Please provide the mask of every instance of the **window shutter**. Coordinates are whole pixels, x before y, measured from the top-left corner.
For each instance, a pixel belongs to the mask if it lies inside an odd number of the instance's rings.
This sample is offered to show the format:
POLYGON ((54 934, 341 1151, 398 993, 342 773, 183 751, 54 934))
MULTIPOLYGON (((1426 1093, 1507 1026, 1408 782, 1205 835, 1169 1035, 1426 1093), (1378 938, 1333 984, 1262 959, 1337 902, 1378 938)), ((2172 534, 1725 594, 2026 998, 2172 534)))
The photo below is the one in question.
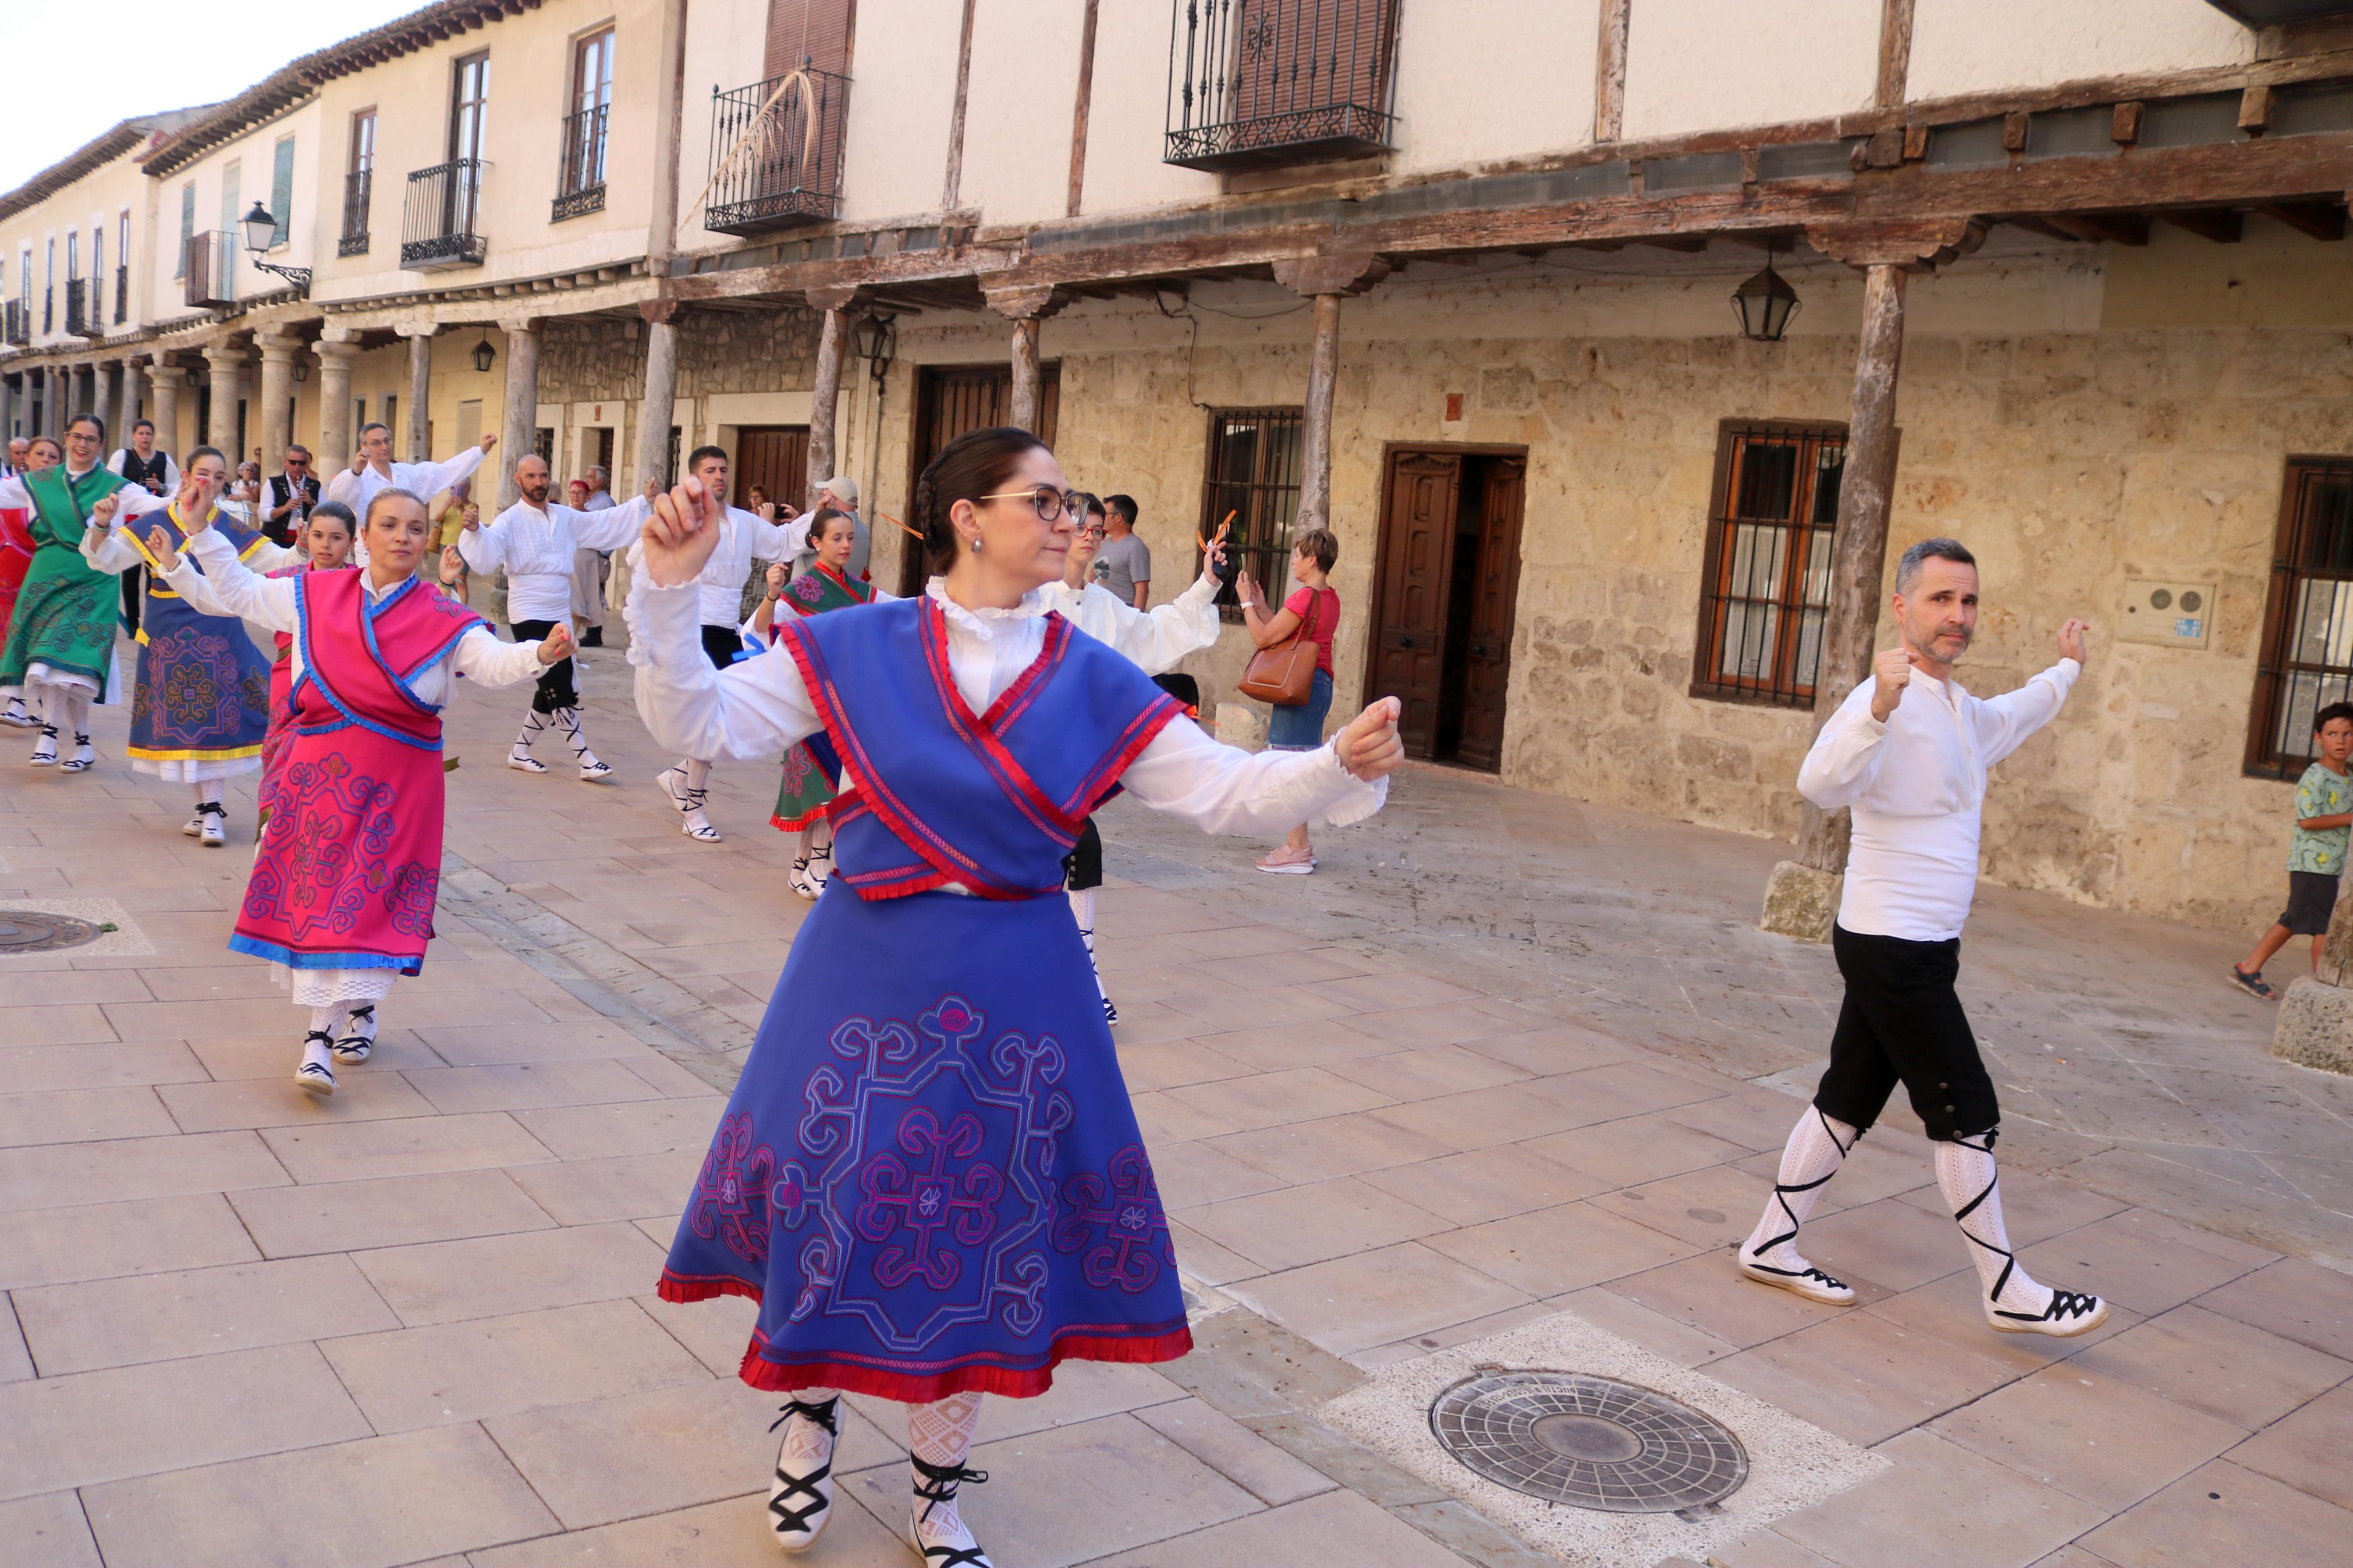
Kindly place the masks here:
POLYGON ((295 143, 291 137, 280 141, 275 145, 270 205, 276 223, 271 246, 273 249, 287 243, 289 235, 295 143))
POLYGON ((801 68, 806 61, 816 69, 846 76, 849 72, 851 0, 770 0, 764 77, 772 79, 801 68))
POLYGON ((175 260, 174 279, 185 278, 188 250, 195 233, 195 193, 192 183, 183 186, 181 222, 181 240, 175 260))

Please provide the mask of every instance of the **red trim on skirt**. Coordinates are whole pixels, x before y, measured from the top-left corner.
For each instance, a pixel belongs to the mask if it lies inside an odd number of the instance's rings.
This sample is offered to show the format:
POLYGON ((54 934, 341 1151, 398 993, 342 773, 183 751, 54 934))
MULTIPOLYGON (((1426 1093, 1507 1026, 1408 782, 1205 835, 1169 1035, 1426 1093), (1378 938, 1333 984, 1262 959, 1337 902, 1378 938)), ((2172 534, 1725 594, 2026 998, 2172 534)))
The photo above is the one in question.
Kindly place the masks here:
MULTIPOLYGON (((748 1385, 771 1393, 818 1386, 911 1404, 928 1404, 969 1391, 1018 1398, 1036 1397, 1050 1391, 1055 1368, 1066 1360, 1147 1364, 1176 1360, 1191 1352, 1193 1342, 1188 1324, 1161 1335, 1131 1337, 1072 1333, 1055 1338, 1045 1366, 1017 1368, 975 1363, 927 1374, 900 1373, 868 1365, 825 1360, 781 1363, 764 1358, 756 1333, 744 1358, 738 1374, 748 1385)), ((661 1300, 684 1304, 729 1295, 759 1300, 761 1290, 733 1277, 681 1277, 665 1269, 658 1289, 661 1300)))

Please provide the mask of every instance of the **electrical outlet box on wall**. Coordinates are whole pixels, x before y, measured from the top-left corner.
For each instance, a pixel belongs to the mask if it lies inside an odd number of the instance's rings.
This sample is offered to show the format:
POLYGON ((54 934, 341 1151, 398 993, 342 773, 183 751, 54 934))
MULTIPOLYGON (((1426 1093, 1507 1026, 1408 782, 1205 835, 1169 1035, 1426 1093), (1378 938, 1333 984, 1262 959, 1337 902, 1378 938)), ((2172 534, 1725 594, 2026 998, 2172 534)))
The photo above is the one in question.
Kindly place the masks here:
POLYGON ((2125 642, 2184 648, 2206 648, 2217 607, 2215 584, 2168 580, 2127 580, 2117 635, 2125 642))

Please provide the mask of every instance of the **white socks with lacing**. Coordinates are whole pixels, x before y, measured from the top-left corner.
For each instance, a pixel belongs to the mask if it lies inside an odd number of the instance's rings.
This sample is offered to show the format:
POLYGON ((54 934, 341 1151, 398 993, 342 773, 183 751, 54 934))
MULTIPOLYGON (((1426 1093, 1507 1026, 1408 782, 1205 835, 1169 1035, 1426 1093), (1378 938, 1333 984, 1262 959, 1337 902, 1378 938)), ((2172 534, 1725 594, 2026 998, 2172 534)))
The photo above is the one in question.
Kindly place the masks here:
POLYGON ((533 708, 527 710, 523 723, 511 751, 511 756, 519 759, 527 759, 531 757, 533 741, 547 728, 547 716, 533 708))
POLYGON ((682 762, 685 787, 691 794, 705 790, 712 763, 708 761, 686 759, 682 762))
POLYGON ((2054 1290, 2032 1279, 2017 1262, 2007 1237, 1990 1134, 1977 1134, 1968 1139, 1935 1142, 1935 1166, 1940 1190, 1968 1243, 1990 1310, 2038 1319, 2045 1315, 2052 1305, 2054 1290))
POLYGON ((957 1491, 961 1481, 980 1482, 986 1476, 965 1467, 978 1423, 983 1395, 969 1391, 931 1404, 909 1406, 908 1431, 913 1504, 912 1527, 916 1547, 933 1563, 953 1558, 971 1562, 965 1554, 976 1551, 976 1542, 958 1513, 957 1491))
POLYGON ((602 765, 588 747, 582 734, 578 707, 558 709, 550 716, 557 727, 562 730, 577 764, 586 769, 596 769, 602 765))
POLYGON ((1831 1118, 1810 1104, 1800 1116, 1785 1147, 1774 1190, 1754 1231, 1742 1248, 1742 1257, 1768 1268, 1802 1277, 1812 1267, 1796 1247, 1796 1237, 1830 1179, 1837 1173, 1859 1135, 1855 1127, 1831 1118))

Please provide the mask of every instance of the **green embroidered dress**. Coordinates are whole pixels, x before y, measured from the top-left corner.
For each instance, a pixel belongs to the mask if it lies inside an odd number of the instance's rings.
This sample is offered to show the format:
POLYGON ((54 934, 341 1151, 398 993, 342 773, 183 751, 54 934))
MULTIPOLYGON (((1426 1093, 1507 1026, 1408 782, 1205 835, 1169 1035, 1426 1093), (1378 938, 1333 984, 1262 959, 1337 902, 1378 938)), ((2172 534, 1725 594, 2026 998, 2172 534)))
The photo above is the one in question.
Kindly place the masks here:
POLYGON ((0 697, 19 694, 28 682, 56 686, 79 685, 101 695, 107 689, 119 616, 119 595, 114 576, 92 569, 79 552, 90 510, 100 500, 127 488, 122 478, 101 467, 74 477, 60 464, 23 477, 19 481, 32 505, 31 531, 36 548, 0 651, 0 697))
MULTIPOLYGON (((833 773, 803 742, 795 744, 785 753, 780 792, 770 823, 781 831, 796 832, 819 819, 837 793, 833 773)), ((788 609, 800 617, 872 602, 876 592, 867 582, 848 578, 820 563, 787 584, 779 597, 776 614, 788 609)))

